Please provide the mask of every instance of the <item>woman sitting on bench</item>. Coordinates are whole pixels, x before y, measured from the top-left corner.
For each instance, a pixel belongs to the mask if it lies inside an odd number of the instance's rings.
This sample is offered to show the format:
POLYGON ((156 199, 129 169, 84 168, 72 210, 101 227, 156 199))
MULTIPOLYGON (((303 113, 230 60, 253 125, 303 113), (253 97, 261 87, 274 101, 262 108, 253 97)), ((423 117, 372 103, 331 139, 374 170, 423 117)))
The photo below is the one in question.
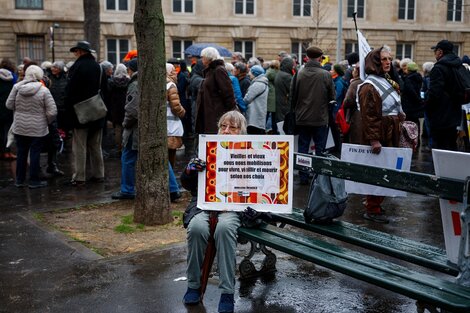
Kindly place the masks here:
MULTIPOLYGON (((235 212, 203 211, 197 208, 197 172, 205 170, 205 162, 199 159, 192 159, 181 176, 181 183, 184 188, 191 191, 193 198, 184 214, 184 225, 187 229, 188 256, 187 263, 188 288, 183 300, 184 304, 193 305, 200 303, 204 287, 201 280, 202 267, 205 262, 206 248, 211 237, 210 224, 210 219, 214 218, 218 220, 213 235, 217 256, 217 262, 219 270, 219 287, 221 295, 217 312, 234 312, 234 304, 235 274, 236 259, 237 231, 241 224, 239 215, 235 212)), ((243 115, 237 111, 229 111, 222 116, 218 123, 218 134, 229 135, 246 134, 247 124, 243 115)))

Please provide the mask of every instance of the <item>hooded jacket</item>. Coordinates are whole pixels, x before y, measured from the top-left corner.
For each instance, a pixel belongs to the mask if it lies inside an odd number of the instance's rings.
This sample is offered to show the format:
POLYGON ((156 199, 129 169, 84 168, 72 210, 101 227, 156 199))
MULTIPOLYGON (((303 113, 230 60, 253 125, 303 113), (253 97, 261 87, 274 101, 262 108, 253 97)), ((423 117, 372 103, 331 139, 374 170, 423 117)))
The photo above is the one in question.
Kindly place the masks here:
POLYGON ((292 73, 294 63, 292 58, 286 57, 281 61, 280 68, 274 80, 276 108, 276 122, 284 121, 285 115, 289 112, 290 108, 290 101, 289 103, 290 95, 290 88, 293 75, 293 71, 292 73))
POLYGON ((48 124, 53 122, 57 114, 57 109, 53 98, 49 90, 37 81, 26 81, 24 80, 14 85, 6 103, 6 107, 14 112, 14 118, 12 126, 13 133, 17 135, 32 137, 42 137, 48 134, 48 124))
POLYGON ((451 69, 454 67, 462 66, 462 63, 458 56, 452 53, 443 56, 440 60, 436 62, 430 73, 430 83, 426 101, 425 108, 431 129, 434 130, 452 128, 460 125, 461 117, 461 106, 456 103, 452 99, 452 93, 456 83, 451 69))
POLYGON ((266 127, 267 104, 268 94, 269 93, 268 80, 264 74, 261 74, 253 79, 249 88, 243 100, 247 105, 246 117, 247 119, 247 126, 253 126, 259 129, 265 129, 266 127))
MULTIPOLYGON (((383 115, 383 105, 381 96, 372 83, 368 83, 367 78, 364 83, 358 86, 358 99, 360 107, 360 111, 362 120, 362 144, 369 145, 372 140, 378 140, 382 146, 389 147, 397 147, 399 142, 399 122, 398 115, 383 115)), ((382 68, 380 57, 382 47, 372 51, 366 56, 365 63, 365 72, 369 75, 374 75, 380 79, 384 78, 385 74, 382 68)), ((401 111, 401 104, 398 110, 401 111)), ((399 99, 398 95, 394 96, 399 99)), ((389 87, 392 88, 391 84, 389 87)))
POLYGON ((114 76, 108 80, 109 101, 110 111, 110 118, 113 124, 117 125, 121 125, 123 121, 125 112, 124 108, 126 101, 127 86, 128 86, 130 78, 125 75, 120 76, 114 76))

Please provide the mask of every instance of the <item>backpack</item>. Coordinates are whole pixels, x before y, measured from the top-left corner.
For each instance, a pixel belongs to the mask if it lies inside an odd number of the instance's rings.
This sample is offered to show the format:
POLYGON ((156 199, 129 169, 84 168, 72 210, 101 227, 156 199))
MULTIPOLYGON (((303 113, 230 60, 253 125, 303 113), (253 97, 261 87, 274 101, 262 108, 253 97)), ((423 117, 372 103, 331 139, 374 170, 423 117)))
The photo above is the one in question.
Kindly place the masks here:
POLYGON ((451 70, 454 76, 455 82, 455 90, 452 97, 456 102, 458 104, 465 104, 470 103, 470 73, 465 66, 461 65, 457 67, 452 67, 451 70))
MULTIPOLYGON (((326 224, 331 223, 333 219, 342 216, 347 205, 348 196, 345 190, 345 183, 343 179, 317 174, 315 174, 311 184, 307 206, 304 211, 304 218, 307 223, 319 223, 326 224)), ((335 156, 327 156, 330 158, 337 159, 335 156)))

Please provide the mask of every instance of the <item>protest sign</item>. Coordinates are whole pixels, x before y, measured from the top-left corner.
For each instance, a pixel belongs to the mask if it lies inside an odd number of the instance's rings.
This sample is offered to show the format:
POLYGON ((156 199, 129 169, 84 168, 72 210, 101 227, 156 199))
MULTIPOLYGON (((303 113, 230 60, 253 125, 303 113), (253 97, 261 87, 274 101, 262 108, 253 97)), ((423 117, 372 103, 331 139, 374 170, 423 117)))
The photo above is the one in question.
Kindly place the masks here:
MULTIPOLYGON (((412 149, 408 148, 400 148, 382 147, 380 154, 373 154, 370 146, 365 145, 343 144, 342 147, 341 160, 349 162, 362 164, 384 168, 395 169, 406 171, 410 170, 412 154, 412 149)), ((346 192, 358 194, 384 196, 400 197, 405 197, 407 192, 381 187, 345 180, 346 192)))
POLYGON ((258 211, 282 213, 291 213, 293 200, 293 136, 270 136, 266 135, 260 136, 242 135, 238 136, 210 135, 199 135, 199 157, 207 162, 207 170, 198 176, 198 207, 205 210, 244 211, 248 206, 258 211))
MULTIPOLYGON (((448 258, 450 262, 457 264, 462 230, 460 215, 466 206, 462 203, 443 199, 439 199, 443 226, 446 252, 448 258)), ((445 150, 433 149, 432 151, 435 174, 440 177, 444 177, 458 179, 466 179, 470 174, 470 167, 467 166, 470 162, 470 154, 468 153, 449 151, 445 150)))

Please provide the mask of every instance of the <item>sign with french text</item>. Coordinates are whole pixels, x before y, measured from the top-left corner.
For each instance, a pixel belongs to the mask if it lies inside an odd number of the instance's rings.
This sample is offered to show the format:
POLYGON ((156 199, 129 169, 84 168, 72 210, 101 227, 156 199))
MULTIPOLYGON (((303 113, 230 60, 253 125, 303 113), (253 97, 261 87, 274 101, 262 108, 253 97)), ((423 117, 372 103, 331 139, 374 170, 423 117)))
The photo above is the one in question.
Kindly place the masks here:
MULTIPOLYGON (((450 262, 457 264, 458 260, 461 239, 462 235, 461 214, 465 208, 465 204, 459 202, 442 199, 439 198, 445 243, 445 248, 447 256, 450 262)), ((470 167, 468 167, 470 160, 470 154, 468 153, 443 150, 436 149, 432 149, 433 162, 436 176, 458 179, 466 179, 470 174, 470 167)))
POLYGON ((201 173, 198 178, 198 208, 205 210, 236 211, 244 211, 248 206, 258 211, 282 213, 291 213, 293 200, 293 136, 247 135, 199 135, 199 157, 206 161, 206 171, 201 173))
MULTIPOLYGON (((385 168, 401 170, 406 171, 410 170, 412 154, 412 149, 408 148, 402 148, 382 147, 380 154, 373 154, 372 151, 371 146, 350 144, 342 144, 341 160, 344 161, 385 168)), ((399 197, 406 197, 407 193, 403 191, 355 182, 347 180, 345 182, 346 192, 357 194, 399 197)))

